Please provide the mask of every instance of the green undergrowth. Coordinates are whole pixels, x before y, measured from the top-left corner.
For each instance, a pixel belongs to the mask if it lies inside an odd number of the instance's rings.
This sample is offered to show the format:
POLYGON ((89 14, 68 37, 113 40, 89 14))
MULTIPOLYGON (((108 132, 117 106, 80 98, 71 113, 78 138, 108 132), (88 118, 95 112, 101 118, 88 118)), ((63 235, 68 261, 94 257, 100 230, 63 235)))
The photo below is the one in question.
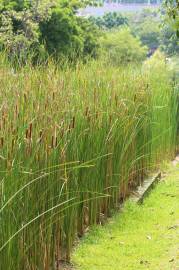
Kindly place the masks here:
POLYGON ((104 226, 99 226, 92 228, 90 232, 84 237, 81 243, 76 249, 73 255, 73 260, 77 270, 95 270, 99 269, 110 270, 141 270, 145 269, 158 270, 175 270, 179 269, 179 202, 179 167, 170 169, 166 178, 157 185, 148 198, 146 198, 143 205, 137 205, 129 201, 125 205, 122 213, 118 213, 104 226))

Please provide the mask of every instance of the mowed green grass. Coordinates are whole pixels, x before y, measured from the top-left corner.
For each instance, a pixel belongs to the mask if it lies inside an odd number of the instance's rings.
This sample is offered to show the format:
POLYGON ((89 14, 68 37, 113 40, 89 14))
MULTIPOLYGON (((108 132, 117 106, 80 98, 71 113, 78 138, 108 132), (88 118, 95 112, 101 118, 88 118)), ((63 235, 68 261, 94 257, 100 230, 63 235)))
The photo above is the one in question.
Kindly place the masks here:
POLYGON ((92 229, 84 238, 81 243, 76 249, 73 254, 73 262, 76 270, 141 270, 145 269, 158 270, 179 270, 179 167, 169 169, 168 175, 163 181, 156 186, 156 187, 145 200, 143 205, 137 205, 131 202, 127 202, 122 213, 116 215, 104 226, 98 226, 92 229))

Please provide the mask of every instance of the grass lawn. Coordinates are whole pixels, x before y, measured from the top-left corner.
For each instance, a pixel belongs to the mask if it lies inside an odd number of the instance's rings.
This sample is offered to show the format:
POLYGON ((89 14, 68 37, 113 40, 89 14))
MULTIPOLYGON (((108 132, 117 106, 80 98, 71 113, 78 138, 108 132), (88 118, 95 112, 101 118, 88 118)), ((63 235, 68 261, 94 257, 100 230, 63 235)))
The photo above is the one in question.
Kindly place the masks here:
POLYGON ((81 243, 74 252, 72 260, 76 270, 140 270, 144 269, 157 270, 179 270, 179 167, 172 168, 168 169, 167 177, 162 181, 156 187, 145 200, 143 205, 137 205, 131 202, 127 202, 122 213, 116 215, 104 226, 96 226, 84 237, 81 243))

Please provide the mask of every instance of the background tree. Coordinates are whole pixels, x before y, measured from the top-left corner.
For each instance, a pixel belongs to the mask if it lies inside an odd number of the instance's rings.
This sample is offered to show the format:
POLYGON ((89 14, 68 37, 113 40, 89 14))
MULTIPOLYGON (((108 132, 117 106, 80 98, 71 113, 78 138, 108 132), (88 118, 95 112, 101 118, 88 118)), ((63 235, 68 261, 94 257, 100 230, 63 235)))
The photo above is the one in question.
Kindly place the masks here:
POLYGON ((113 12, 108 12, 110 13, 106 13, 103 17, 90 17, 90 21, 91 21, 96 24, 99 28, 104 29, 110 29, 121 26, 122 25, 128 25, 128 21, 127 17, 122 15, 121 13, 113 12))
POLYGON ((134 35, 139 37, 142 42, 142 44, 148 47, 149 53, 150 54, 156 50, 159 47, 160 43, 160 37, 159 39, 161 28, 160 30, 161 23, 159 13, 150 9, 145 9, 140 12, 136 13, 135 13, 129 16, 129 25, 132 30, 132 32, 134 35))
POLYGON ((179 0, 165 0, 165 4, 167 12, 168 18, 167 22, 175 29, 178 37, 179 37, 179 0))
POLYGON ((116 65, 135 63, 140 62, 145 59, 147 52, 147 47, 143 46, 139 38, 133 36, 130 29, 125 27, 122 29, 117 29, 113 31, 108 32, 105 36, 101 38, 101 42, 103 54, 104 55, 106 54, 107 59, 113 64, 116 65))
POLYGON ((173 29, 170 25, 164 25, 162 29, 161 28, 160 37, 160 47, 167 55, 171 56, 179 54, 179 43, 178 38, 175 34, 174 30, 173 29))
POLYGON ((11 58, 17 57, 21 59, 25 59, 32 54, 36 55, 44 50, 42 43, 41 45, 39 39, 41 34, 39 25, 42 21, 46 21, 51 15, 50 10, 51 12, 51 4, 48 2, 39 3, 37 6, 35 1, 28 5, 28 8, 25 8, 27 2, 23 2, 24 5, 22 9, 22 2, 18 1, 14 3, 16 1, 4 1, 3 5, 3 9, 0 15, 0 48, 6 50, 11 58))
POLYGON ((23 1, 0 0, 1 5, 0 24, 0 48, 6 50, 11 58, 15 56, 22 59, 27 59, 29 54, 35 58, 43 57, 47 53, 52 54, 56 57, 66 56, 67 57, 85 56, 89 53, 91 56, 95 56, 98 48, 97 29, 85 18, 81 19, 77 17, 76 13, 79 7, 94 3, 95 1, 62 0, 52 1, 47 0, 43 1, 34 0, 28 1, 27 0, 23 1))

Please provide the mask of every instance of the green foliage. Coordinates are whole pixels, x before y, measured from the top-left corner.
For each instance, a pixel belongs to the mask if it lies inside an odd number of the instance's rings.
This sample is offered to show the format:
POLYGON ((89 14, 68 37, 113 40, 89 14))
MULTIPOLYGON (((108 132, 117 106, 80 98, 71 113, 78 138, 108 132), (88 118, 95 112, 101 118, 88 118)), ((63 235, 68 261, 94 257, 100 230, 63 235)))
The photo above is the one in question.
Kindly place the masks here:
POLYGON ((56 1, 39 1, 35 0, 31 1, 7 1, 3 0, 1 9, 0 20, 0 48, 1 50, 5 49, 8 53, 11 59, 16 58, 19 60, 25 61, 28 57, 32 57, 35 60, 39 60, 48 54, 52 55, 59 58, 63 56, 73 59, 80 56, 85 57, 89 55, 93 57, 97 55, 99 34, 96 27, 86 19, 78 18, 76 15, 76 11, 80 6, 92 3, 91 1, 73 1, 75 0, 68 1, 64 0, 56 1))
POLYGON ((148 17, 145 21, 137 26, 136 27, 134 31, 135 31, 141 40, 143 44, 147 46, 150 50, 154 50, 158 48, 160 43, 159 41, 160 31, 160 27, 159 22, 156 22, 151 19, 151 17, 148 17))
POLYGON ((0 0, 0 10, 2 11, 7 10, 11 10, 22 11, 25 7, 26 9, 31 7, 34 5, 38 6, 39 4, 41 5, 47 3, 53 5, 60 5, 63 7, 69 6, 75 10, 76 10, 81 7, 85 7, 87 5, 96 5, 98 1, 94 0, 42 0, 44 1, 40 0, 0 0))
POLYGON ((45 42, 46 48, 49 54, 56 55, 58 57, 62 56, 66 56, 71 59, 80 56, 85 56, 89 55, 93 56, 97 55, 98 43, 97 37, 100 37, 96 27, 86 19, 77 17, 72 7, 68 5, 60 7, 57 7, 53 9, 51 16, 49 20, 41 23, 40 25, 41 35, 41 42, 45 42))
POLYGON ((104 53, 107 55, 108 62, 109 61, 115 65, 126 64, 140 62, 145 59, 147 52, 147 48, 143 46, 142 45, 140 40, 132 35, 131 31, 127 28, 122 28, 124 29, 118 29, 111 32, 107 32, 105 36, 101 38, 101 42, 104 53))
POLYGON ((83 32, 83 43, 84 41, 83 50, 83 57, 90 56, 96 58, 99 54, 100 46, 99 39, 102 35, 102 34, 96 26, 89 20, 84 19, 79 17, 78 20, 78 22, 83 32))
POLYGON ((73 53, 81 54, 83 50, 83 41, 82 32, 80 27, 76 16, 74 16, 73 11, 69 8, 65 7, 67 8, 55 8, 52 12, 52 14, 49 20, 41 23, 40 27, 42 35, 41 36, 42 42, 44 41, 46 45, 47 50, 50 54, 54 54, 54 53, 59 56, 61 55, 72 56, 73 53))
POLYGON ((175 28, 178 38, 179 36, 179 0, 165 0, 166 10, 167 10, 168 20, 167 20, 169 24, 173 27, 174 30, 175 28))
POLYGON ((160 39, 161 48, 167 55, 171 56, 174 55, 179 54, 179 42, 178 38, 175 34, 174 29, 169 25, 164 25, 162 29, 161 28, 160 39))
POLYGON ((178 39, 175 34, 175 32, 171 26, 166 24, 165 18, 165 14, 159 12, 153 11, 149 9, 146 9, 141 12, 130 16, 129 17, 129 24, 131 28, 134 35, 139 37, 142 42, 142 44, 147 46, 149 49, 149 54, 152 54, 157 48, 161 48, 166 54, 170 55, 174 55, 178 53, 178 39))
POLYGON ((156 11, 155 11, 148 9, 144 9, 143 11, 130 16, 129 19, 129 24, 131 28, 134 35, 139 37, 142 42, 142 44, 148 47, 150 53, 157 49, 159 47, 160 43, 160 20, 159 16, 156 11))
POLYGON ((44 47, 42 43, 40 43, 40 37, 41 35, 39 26, 42 21, 47 21, 51 14, 51 4, 45 1, 43 3, 39 3, 38 5, 34 2, 32 2, 28 9, 23 8, 21 11, 17 11, 13 9, 9 9, 9 3, 14 4, 9 1, 5 9, 0 15, 0 46, 1 50, 3 49, 7 51, 11 59, 18 58, 18 61, 22 60, 23 61, 29 57, 35 57, 45 51, 44 47))
POLYGON ((128 23, 128 21, 126 17, 119 13, 115 12, 108 12, 110 13, 106 13, 103 17, 90 17, 90 20, 94 23, 99 27, 103 29, 110 29, 121 26, 122 25, 127 25, 128 23))
POLYGON ((21 11, 25 8, 29 8, 30 4, 30 1, 26 0, 22 1, 24 0, 0 0, 0 10, 1 12, 4 11, 10 10, 21 11))

